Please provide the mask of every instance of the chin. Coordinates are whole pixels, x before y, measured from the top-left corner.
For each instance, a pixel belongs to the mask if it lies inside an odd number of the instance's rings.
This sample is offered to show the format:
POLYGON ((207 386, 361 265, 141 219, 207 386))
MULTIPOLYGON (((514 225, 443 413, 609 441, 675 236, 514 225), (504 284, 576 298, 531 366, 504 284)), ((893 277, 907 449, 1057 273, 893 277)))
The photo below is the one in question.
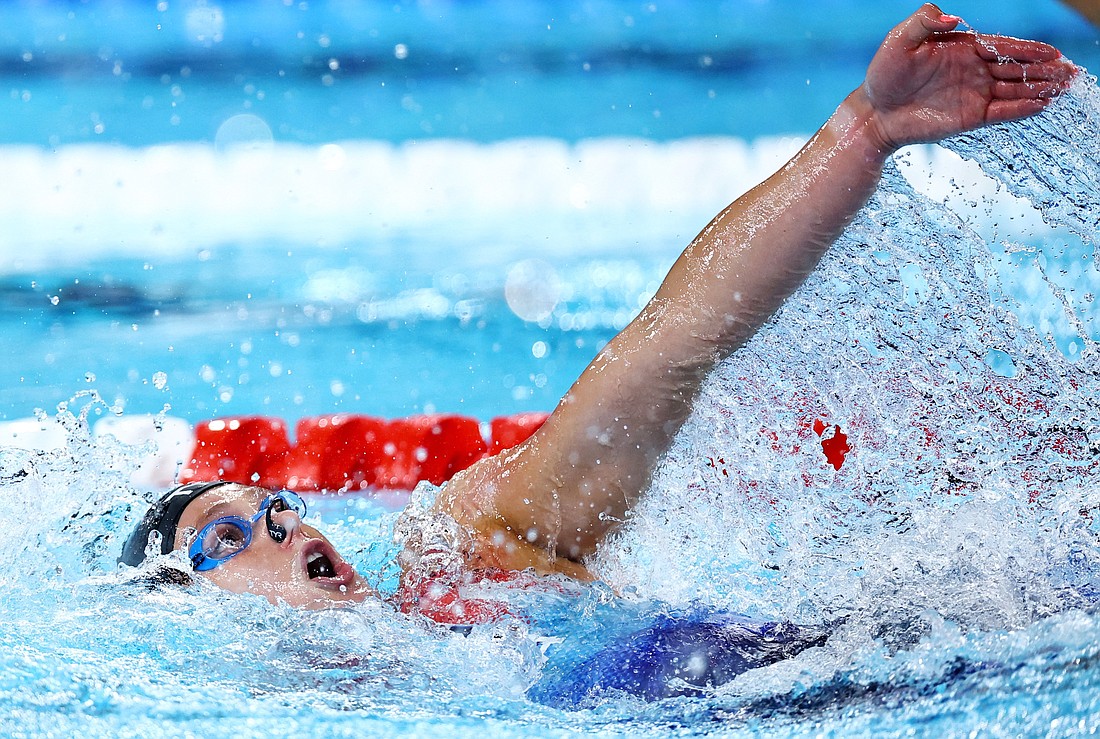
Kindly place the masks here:
POLYGON ((337 584, 329 582, 321 583, 312 580, 300 586, 293 587, 272 596, 268 596, 268 600, 274 603, 282 602, 294 607, 315 610, 345 607, 351 604, 362 602, 377 594, 357 576, 346 583, 337 584))

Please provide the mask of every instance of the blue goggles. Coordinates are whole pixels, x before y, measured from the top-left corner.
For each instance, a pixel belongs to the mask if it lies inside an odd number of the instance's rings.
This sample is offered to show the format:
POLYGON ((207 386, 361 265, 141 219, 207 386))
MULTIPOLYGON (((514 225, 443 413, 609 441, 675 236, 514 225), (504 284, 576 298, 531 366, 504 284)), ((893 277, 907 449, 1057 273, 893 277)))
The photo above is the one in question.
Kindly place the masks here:
POLYGON ((306 514, 306 504, 299 495, 287 489, 271 494, 264 499, 255 515, 250 518, 235 516, 225 516, 210 522, 201 529, 189 549, 188 554, 195 571, 209 571, 242 552, 252 543, 254 524, 262 518, 266 517, 265 523, 268 534, 277 543, 284 541, 287 535, 286 528, 278 524, 273 518, 273 514, 289 510, 293 511, 302 519, 306 514))

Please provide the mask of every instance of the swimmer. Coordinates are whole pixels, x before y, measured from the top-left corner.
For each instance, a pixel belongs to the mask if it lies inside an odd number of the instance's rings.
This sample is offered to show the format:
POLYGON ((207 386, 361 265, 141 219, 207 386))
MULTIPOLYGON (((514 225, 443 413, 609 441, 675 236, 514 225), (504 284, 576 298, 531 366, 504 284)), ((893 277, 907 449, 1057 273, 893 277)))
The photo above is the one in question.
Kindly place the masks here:
MULTIPOLYGON (((934 141, 983 126, 1035 115, 1068 86, 1076 70, 1051 46, 1037 42, 955 31, 961 20, 928 3, 890 32, 868 67, 864 82, 842 102, 832 117, 783 168, 722 211, 686 248, 651 301, 593 360, 542 427, 522 445, 482 461, 452 479, 437 497, 432 513, 452 518, 465 537, 461 555, 470 572, 523 572, 593 579, 585 564, 618 521, 624 519, 646 488, 657 463, 686 419, 705 377, 720 361, 746 342, 797 288, 875 189, 887 158, 906 144, 934 141)), ((198 575, 230 591, 253 593, 294 606, 317 609, 376 596, 319 531, 302 522, 306 504, 295 494, 220 482, 185 486, 165 495, 141 522, 125 546, 121 562, 138 566, 150 552, 182 550, 198 575)), ((678 649, 677 627, 644 637, 666 651, 678 649)), ((787 656, 792 650, 775 648, 748 667, 787 656)), ((775 624, 746 627, 760 636, 775 624)), ((723 634, 745 625, 715 625, 723 634)))

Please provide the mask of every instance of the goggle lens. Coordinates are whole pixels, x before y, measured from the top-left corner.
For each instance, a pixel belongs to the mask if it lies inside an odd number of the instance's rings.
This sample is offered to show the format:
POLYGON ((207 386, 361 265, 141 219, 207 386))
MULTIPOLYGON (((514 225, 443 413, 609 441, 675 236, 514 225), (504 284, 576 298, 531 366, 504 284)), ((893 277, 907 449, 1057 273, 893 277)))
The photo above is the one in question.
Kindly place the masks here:
POLYGON ((274 523, 270 514, 292 510, 300 518, 305 517, 307 508, 304 500, 293 491, 283 490, 268 496, 261 504, 256 514, 249 519, 236 516, 226 516, 215 520, 203 527, 189 548, 189 556, 195 571, 208 571, 245 550, 252 543, 252 531, 254 523, 266 515, 268 534, 277 542, 284 541, 287 529, 274 523))
POLYGON ((244 550, 251 542, 251 525, 245 527, 241 525, 245 520, 220 519, 211 526, 204 527, 205 534, 201 540, 201 551, 209 559, 224 560, 244 550))

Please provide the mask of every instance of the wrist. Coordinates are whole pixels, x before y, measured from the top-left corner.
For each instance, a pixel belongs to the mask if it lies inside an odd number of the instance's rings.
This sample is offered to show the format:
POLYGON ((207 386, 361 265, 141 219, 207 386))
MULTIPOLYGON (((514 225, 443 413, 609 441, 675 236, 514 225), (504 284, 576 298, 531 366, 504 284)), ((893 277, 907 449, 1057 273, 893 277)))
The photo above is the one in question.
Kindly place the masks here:
POLYGON ((838 146, 859 150, 869 162, 881 164, 900 148, 883 130, 880 119, 863 86, 862 85, 845 98, 828 123, 838 146))

